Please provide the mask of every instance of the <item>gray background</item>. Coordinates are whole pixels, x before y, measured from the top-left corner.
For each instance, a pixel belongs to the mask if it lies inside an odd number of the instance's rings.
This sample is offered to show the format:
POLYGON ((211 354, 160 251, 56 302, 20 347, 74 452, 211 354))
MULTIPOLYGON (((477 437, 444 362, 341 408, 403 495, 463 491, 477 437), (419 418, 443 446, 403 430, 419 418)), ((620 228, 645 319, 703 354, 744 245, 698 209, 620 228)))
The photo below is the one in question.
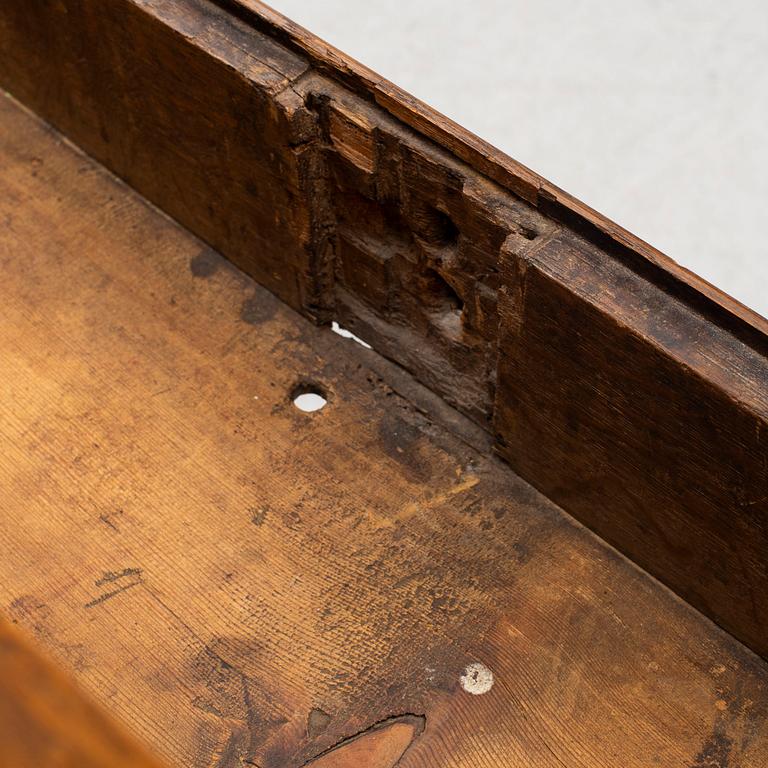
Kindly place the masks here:
POLYGON ((768 317, 768 144, 768 0, 717 2, 706 0, 481 0, 466 2, 355 0, 270 0, 276 8, 633 232, 763 315, 768 317))

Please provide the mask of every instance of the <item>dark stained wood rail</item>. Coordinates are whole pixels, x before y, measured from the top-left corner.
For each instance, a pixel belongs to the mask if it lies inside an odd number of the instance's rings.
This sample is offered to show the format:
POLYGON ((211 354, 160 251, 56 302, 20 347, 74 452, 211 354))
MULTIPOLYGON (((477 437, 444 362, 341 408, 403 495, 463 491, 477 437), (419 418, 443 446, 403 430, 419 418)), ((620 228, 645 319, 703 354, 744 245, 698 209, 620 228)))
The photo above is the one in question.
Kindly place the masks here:
POLYGON ((51 125, 40 123, 6 95, 0 101, 0 312, 2 479, 6 494, 0 523, 2 608, 65 665, 91 697, 173 765, 332 768, 370 762, 370 768, 613 765, 757 768, 768 763, 766 664, 561 512, 560 506, 758 654, 768 655, 768 328, 763 320, 567 195, 254 0, 6 0, 0 7, 0 84, 51 125), (496 675, 493 692, 475 697, 460 684, 462 669, 480 660, 496 675), (321 416, 298 416, 289 399, 296 388, 321 390, 330 403, 321 416), (368 352, 306 321, 338 322, 374 346, 368 352), (90 154, 82 157, 57 131, 90 154))

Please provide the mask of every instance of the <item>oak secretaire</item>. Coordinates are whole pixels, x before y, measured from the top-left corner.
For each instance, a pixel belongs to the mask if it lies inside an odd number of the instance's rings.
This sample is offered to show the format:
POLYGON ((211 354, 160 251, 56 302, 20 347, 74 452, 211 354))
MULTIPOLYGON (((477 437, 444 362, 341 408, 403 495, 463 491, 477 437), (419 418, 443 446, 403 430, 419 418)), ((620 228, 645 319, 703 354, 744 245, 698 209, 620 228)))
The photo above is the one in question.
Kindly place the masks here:
POLYGON ((0 765, 5 766, 198 766, 278 768, 490 768, 498 766, 759 767, 768 765, 768 323, 569 196, 255 0, 5 0, 0 10, 0 239, 0 765), (314 395, 318 411, 301 410, 303 395, 314 395))

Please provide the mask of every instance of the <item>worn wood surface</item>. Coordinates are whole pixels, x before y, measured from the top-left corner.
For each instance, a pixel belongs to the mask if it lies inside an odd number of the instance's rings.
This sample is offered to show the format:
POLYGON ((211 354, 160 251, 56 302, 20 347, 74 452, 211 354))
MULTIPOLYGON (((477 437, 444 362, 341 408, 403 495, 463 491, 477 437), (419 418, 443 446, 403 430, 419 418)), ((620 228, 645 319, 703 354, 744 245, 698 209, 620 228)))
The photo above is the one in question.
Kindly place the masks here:
POLYGON ((378 768, 525 766, 764 766, 768 760, 768 671, 766 664, 587 531, 501 464, 434 421, 428 394, 419 409, 372 371, 378 356, 304 320, 4 96, 0 101, 0 428, 3 513, 0 517, 0 604, 104 709, 172 765, 347 768, 356 765, 378 768), (289 400, 297 385, 313 384, 325 391, 329 404, 315 415, 299 412, 289 400), (478 661, 492 671, 495 683, 486 694, 469 694, 459 682, 467 666, 478 661))
POLYGON ((643 567, 667 581, 690 603, 713 616, 764 655, 768 648, 768 359, 729 334, 720 333, 684 304, 667 302, 663 292, 624 266, 596 252, 579 236, 562 232, 523 259, 512 255, 503 270, 496 430, 501 437, 500 451, 520 473, 643 567))
POLYGON ((160 768, 160 764, 145 754, 75 687, 59 667, 46 658, 7 620, 0 618, 0 764, 5 768, 31 768, 41 766, 48 768, 160 768))
POLYGON ((311 169, 303 145, 311 139, 314 127, 301 100, 289 86, 307 70, 306 61, 219 11, 206 0, 134 0, 104 3, 99 0, 68 0, 58 3, 34 0, 30 3, 4 2, 0 10, 0 71, 9 90, 176 219, 213 245, 289 304, 311 312, 316 306, 308 245, 311 223, 306 206, 294 204, 311 169))
POLYGON ((326 42, 259 0, 214 0, 216 4, 229 9, 291 50, 307 58, 315 69, 359 95, 373 102, 390 115, 429 139, 518 197, 532 204, 546 215, 568 224, 600 248, 605 248, 637 269, 648 274, 681 300, 702 305, 735 333, 754 339, 768 334, 768 320, 678 264, 660 251, 472 133, 346 54, 326 42))
POLYGON ((106 5, 96 0, 8 0, 0 6, 0 78, 12 92, 142 193, 294 308, 320 322, 339 320, 496 438, 497 448, 516 471, 762 655, 768 656, 766 409, 768 342, 765 323, 649 248, 254 0, 117 0, 106 5))
POLYGON ((373 106, 313 70, 308 60, 206 0, 119 0, 105 8, 99 0, 68 0, 60 5, 11 1, 0 8, 0 74, 19 98, 143 194, 297 310, 322 321, 338 319, 479 423, 490 429, 496 363, 498 264, 502 243, 524 253, 550 225, 535 210, 373 106), (40 82, 59 83, 57 88, 40 88, 40 82))

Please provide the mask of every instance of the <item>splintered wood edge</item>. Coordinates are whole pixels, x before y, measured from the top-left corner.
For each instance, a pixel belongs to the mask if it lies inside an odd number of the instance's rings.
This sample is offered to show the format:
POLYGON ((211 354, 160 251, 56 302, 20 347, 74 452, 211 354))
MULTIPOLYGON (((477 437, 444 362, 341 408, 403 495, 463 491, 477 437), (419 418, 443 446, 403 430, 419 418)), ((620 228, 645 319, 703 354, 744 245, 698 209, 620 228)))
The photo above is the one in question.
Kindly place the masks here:
POLYGON ((734 322, 733 332, 751 335, 753 331, 768 335, 768 320, 627 230, 425 103, 325 41, 260 0, 213 0, 219 5, 240 14, 247 13, 247 18, 258 28, 290 48, 306 56, 318 70, 359 94, 366 96, 391 115, 439 145, 506 189, 588 237, 604 244, 637 266, 641 259, 660 283, 668 283, 670 294, 697 303, 703 298, 713 305, 708 308, 723 322, 734 322), (742 322, 747 327, 737 328, 742 322))
POLYGON ((494 436, 496 449, 519 474, 749 646, 768 656, 768 466, 765 461, 768 426, 768 322, 544 180, 256 0, 118 0, 106 7, 94 0, 34 6, 10 0, 0 7, 0 79, 8 90, 154 203, 291 306, 318 322, 339 321, 494 436))

